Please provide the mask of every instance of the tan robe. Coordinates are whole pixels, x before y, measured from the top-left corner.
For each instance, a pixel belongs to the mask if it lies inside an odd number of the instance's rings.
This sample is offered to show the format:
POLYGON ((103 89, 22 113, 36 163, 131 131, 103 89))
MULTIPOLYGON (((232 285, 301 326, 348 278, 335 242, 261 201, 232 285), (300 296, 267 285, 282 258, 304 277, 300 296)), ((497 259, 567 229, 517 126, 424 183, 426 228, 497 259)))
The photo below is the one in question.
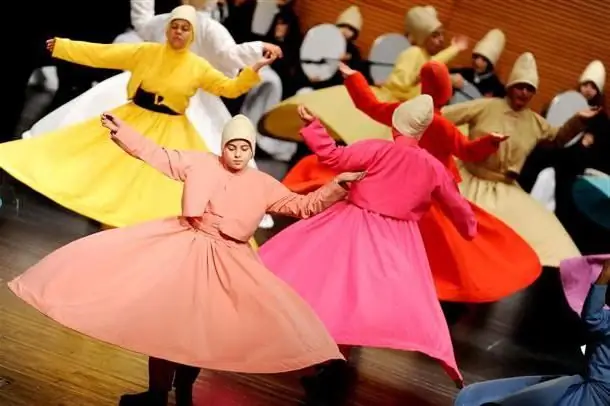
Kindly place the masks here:
POLYGON ((457 125, 469 124, 469 139, 476 139, 491 132, 498 132, 511 137, 500 146, 497 153, 478 163, 460 163, 460 170, 463 180, 460 185, 461 193, 471 201, 503 220, 525 239, 537 253, 543 265, 557 267, 561 260, 581 255, 579 250, 556 217, 521 189, 515 179, 520 172, 528 155, 538 143, 548 143, 560 146, 564 144, 584 129, 584 121, 578 117, 574 117, 560 128, 554 128, 541 116, 529 109, 516 112, 510 108, 506 99, 486 98, 449 106, 443 109, 443 114, 457 125))

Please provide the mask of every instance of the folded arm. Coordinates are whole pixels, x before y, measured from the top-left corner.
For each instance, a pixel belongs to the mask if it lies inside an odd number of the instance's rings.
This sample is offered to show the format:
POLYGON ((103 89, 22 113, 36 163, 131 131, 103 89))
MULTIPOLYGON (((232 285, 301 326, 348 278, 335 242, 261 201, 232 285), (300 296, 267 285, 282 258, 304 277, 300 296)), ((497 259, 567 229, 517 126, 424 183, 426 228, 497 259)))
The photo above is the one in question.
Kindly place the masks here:
POLYGON ((300 218, 307 218, 315 215, 323 211, 331 206, 338 201, 342 200, 347 196, 347 191, 334 180, 330 182, 313 192, 303 195, 292 192, 282 184, 274 179, 270 179, 269 188, 269 196, 267 212, 274 214, 280 214, 300 218))
POLYGON ((584 304, 581 317, 590 332, 602 334, 606 336, 610 335, 610 311, 604 309, 607 289, 607 284, 600 284, 596 283, 591 286, 584 304))
POLYGON ((148 45, 146 43, 134 44, 98 44, 80 41, 73 41, 68 39, 56 38, 52 56, 59 59, 95 68, 123 70, 132 70, 138 62, 139 56, 142 49, 148 45))
POLYGON ((143 38, 142 33, 143 28, 152 20, 155 15, 155 0, 130 0, 130 11, 131 23, 137 33, 143 38))
POLYGON ((436 170, 438 180, 438 184, 433 193, 433 197, 438 201, 443 211, 454 225, 459 233, 466 239, 471 240, 477 235, 477 222, 473 211, 469 203, 460 193, 456 184, 444 167, 440 166, 436 170))
POLYGON ((193 151, 183 151, 163 148, 123 123, 119 131, 111 133, 112 140, 127 153, 135 158, 140 159, 161 172, 170 178, 179 181, 184 181, 186 178, 186 173, 194 158, 194 155, 202 155, 202 153, 193 151))
POLYGON ((357 109, 368 115, 372 119, 384 125, 388 126, 392 126, 392 116, 394 111, 400 103, 396 102, 380 102, 371 89, 365 77, 360 72, 356 72, 345 79, 344 83, 351 98, 357 109))
POLYGON ((350 171, 361 171, 366 170, 375 158, 377 149, 374 147, 374 143, 381 140, 370 140, 360 141, 348 146, 337 146, 335 142, 327 132, 318 119, 316 119, 301 129, 300 133, 308 147, 317 155, 320 163, 330 168, 339 172, 350 171))
POLYGON ((213 67, 208 62, 201 58, 198 58, 200 71, 200 80, 199 87, 204 90, 215 95, 230 98, 236 98, 247 92, 259 82, 260 78, 259 74, 250 67, 246 67, 234 78, 229 78, 213 67))

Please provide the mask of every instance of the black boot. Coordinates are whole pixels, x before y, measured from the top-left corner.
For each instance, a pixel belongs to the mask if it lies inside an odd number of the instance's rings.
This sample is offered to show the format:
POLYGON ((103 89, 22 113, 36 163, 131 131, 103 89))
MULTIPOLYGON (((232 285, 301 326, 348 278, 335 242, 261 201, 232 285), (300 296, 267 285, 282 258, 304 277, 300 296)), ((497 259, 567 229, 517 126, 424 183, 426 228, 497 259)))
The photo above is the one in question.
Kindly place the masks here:
POLYGON ((193 398, 192 394, 193 390, 193 386, 200 372, 200 368, 183 365, 178 365, 176 369, 176 374, 174 380, 174 384, 176 400, 176 406, 193 406, 193 398))
POLYGON ((326 406, 342 404, 345 400, 347 396, 349 388, 356 378, 355 370, 342 360, 335 360, 316 367, 316 374, 312 376, 302 377, 301 382, 306 392, 306 405, 311 406, 326 406))
POLYGON ((119 402, 119 406, 168 406, 168 392, 156 392, 148 391, 136 394, 126 394, 121 397, 119 402))

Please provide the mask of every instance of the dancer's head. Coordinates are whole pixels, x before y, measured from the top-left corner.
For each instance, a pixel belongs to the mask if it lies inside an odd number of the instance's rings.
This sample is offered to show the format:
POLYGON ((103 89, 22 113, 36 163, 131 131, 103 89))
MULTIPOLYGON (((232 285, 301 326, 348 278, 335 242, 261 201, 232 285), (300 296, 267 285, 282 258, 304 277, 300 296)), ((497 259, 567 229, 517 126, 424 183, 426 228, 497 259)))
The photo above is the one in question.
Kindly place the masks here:
POLYGON ((606 80, 606 71, 602 62, 598 60, 593 60, 586 68, 583 72, 579 80, 579 91, 588 101, 591 106, 599 106, 603 105, 603 91, 606 80))
POLYGON ((192 5, 182 5, 175 8, 171 13, 167 24, 166 33, 167 42, 174 50, 180 50, 188 48, 194 40, 197 18, 197 11, 192 5))
POLYGON ((222 161, 226 168, 232 171, 239 171, 245 168, 249 162, 254 157, 256 137, 256 130, 251 121, 245 115, 237 115, 230 120, 224 127, 222 134, 221 148, 222 150, 222 161))
POLYGON ((484 74, 493 71, 504 49, 506 41, 504 33, 498 29, 493 29, 486 34, 474 47, 472 55, 472 66, 478 74, 484 74))
POLYGON ((392 123, 394 130, 404 136, 419 140, 432 121, 434 116, 434 107, 432 97, 428 95, 421 95, 399 105, 394 112, 392 118, 392 123))
POLYGON ((443 49, 445 45, 443 26, 439 19, 435 8, 431 6, 417 6, 411 8, 407 13, 405 17, 405 29, 410 39, 414 44, 423 48, 431 55, 435 55, 443 49))
POLYGON ((440 109, 446 105, 450 100, 453 94, 453 88, 450 77, 449 71, 446 65, 440 62, 434 61, 429 61, 424 64, 420 70, 421 88, 422 94, 426 94, 431 96, 436 109, 440 109))
POLYGON ((536 92, 539 84, 539 78, 536 61, 532 53, 527 52, 520 55, 515 62, 506 85, 510 105, 513 110, 518 111, 526 108, 536 92))

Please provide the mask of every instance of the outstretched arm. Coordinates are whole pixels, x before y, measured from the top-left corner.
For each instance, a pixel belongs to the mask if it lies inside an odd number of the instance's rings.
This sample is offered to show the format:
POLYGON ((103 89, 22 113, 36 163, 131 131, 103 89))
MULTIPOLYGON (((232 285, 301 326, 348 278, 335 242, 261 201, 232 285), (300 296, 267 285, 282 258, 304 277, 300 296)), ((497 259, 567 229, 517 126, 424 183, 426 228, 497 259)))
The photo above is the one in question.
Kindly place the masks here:
POLYGON ((476 162, 484 160, 489 156, 497 152, 501 141, 499 138, 492 135, 486 135, 475 140, 470 140, 463 134, 459 130, 456 126, 444 117, 438 118, 442 120, 444 129, 443 134, 448 135, 447 143, 451 149, 451 154, 463 161, 470 162, 476 162))
POLYGON ((132 70, 138 62, 141 52, 145 47, 151 45, 146 43, 134 44, 101 44, 79 41, 73 41, 68 39, 56 38, 52 47, 52 56, 59 59, 95 68, 123 70, 132 70))
POLYGON ((377 140, 370 140, 360 141, 348 146, 337 146, 335 142, 327 132, 318 119, 314 119, 301 129, 300 133, 308 147, 317 155, 320 162, 330 168, 339 172, 348 171, 363 171, 367 169, 373 161, 376 155, 377 149, 374 144, 377 140))
POLYGON ((438 184, 433 193, 433 197, 438 201, 443 211, 455 226, 457 230, 465 239, 471 240, 477 235, 477 221, 470 205, 460 193, 456 184, 444 167, 440 166, 435 168, 438 178, 438 184))
POLYGON ((292 192, 282 184, 276 180, 271 178, 269 182, 269 195, 267 213, 280 214, 300 218, 307 218, 316 215, 346 197, 347 191, 341 186, 337 180, 332 181, 313 192, 303 195, 292 192))
POLYGON ((395 102, 380 102, 376 97, 363 74, 359 72, 354 72, 345 78, 344 83, 351 98, 357 109, 368 115, 372 119, 384 125, 388 126, 392 126, 392 116, 395 109, 401 103, 395 102))
MULTIPOLYGON (((162 148, 133 129, 119 121, 116 131, 111 130, 111 137, 114 142, 126 152, 130 155, 145 162, 161 172, 170 178, 179 181, 185 181, 187 171, 193 160, 195 155, 201 156, 203 153, 192 151, 184 151, 162 148)), ((119 120, 114 119, 115 122, 119 120)))
POLYGON ((198 58, 200 71, 199 76, 200 78, 199 87, 204 90, 215 95, 230 98, 236 98, 247 92, 260 81, 260 75, 251 67, 246 67, 234 78, 229 78, 215 68, 203 58, 198 58))

